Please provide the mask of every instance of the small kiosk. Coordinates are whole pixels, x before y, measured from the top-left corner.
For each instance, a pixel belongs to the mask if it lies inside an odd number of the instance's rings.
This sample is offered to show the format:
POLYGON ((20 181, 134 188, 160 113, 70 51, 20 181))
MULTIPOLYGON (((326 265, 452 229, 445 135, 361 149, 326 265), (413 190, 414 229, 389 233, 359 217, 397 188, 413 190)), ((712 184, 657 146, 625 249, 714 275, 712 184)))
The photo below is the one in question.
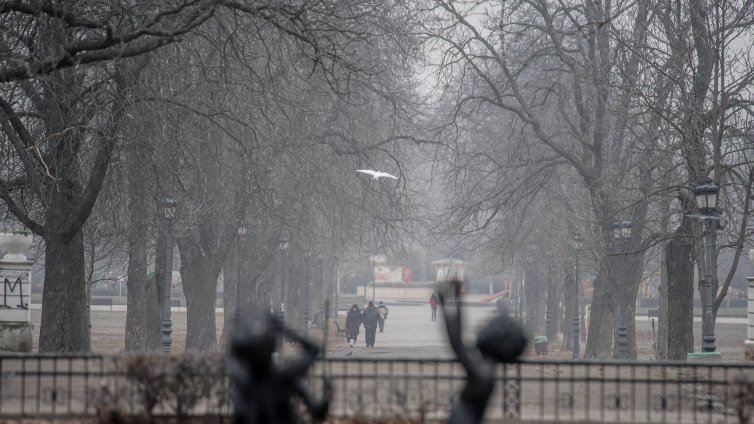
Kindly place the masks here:
POLYGON ((447 258, 433 261, 432 264, 436 272, 436 282, 439 283, 445 282, 456 279, 461 283, 461 291, 463 292, 465 277, 465 268, 466 262, 459 259, 447 258))

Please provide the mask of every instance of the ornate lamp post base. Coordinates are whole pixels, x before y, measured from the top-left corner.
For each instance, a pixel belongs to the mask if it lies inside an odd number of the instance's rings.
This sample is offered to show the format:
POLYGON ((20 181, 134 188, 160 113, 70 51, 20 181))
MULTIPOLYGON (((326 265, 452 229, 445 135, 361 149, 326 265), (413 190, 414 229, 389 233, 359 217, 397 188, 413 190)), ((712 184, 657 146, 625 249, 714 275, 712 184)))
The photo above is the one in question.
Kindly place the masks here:
POLYGON ((618 328, 618 359, 628 359, 628 331, 627 327, 623 321, 618 328))
POLYGON ((162 320, 162 331, 161 329, 162 337, 162 350, 164 353, 168 353, 171 351, 172 339, 171 335, 172 333, 172 322, 169 318, 168 320, 162 320))
MULTIPOLYGON (((281 304, 278 312, 279 314, 278 316, 281 324, 282 322, 283 326, 285 322, 285 308, 284 304, 281 304)), ((284 342, 285 337, 282 332, 280 332, 279 337, 277 341, 277 349, 281 353, 284 342)))

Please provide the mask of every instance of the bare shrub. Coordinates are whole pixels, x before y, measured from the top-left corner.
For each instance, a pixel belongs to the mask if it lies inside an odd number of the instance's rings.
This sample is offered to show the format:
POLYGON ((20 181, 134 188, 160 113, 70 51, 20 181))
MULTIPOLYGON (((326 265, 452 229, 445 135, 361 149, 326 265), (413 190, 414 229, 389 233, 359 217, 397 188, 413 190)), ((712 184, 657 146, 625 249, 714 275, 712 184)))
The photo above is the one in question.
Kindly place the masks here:
POLYGON ((752 418, 754 418, 754 380, 750 377, 745 375, 741 375, 734 378, 733 383, 729 388, 736 415, 740 424, 746 424, 752 422, 752 418))
POLYGON ((105 387, 100 392, 98 406, 98 422, 128 422, 121 417, 139 415, 142 422, 153 423, 156 415, 172 415, 178 418, 178 422, 184 422, 189 415, 219 415, 227 413, 229 404, 229 396, 224 370, 224 359, 221 353, 202 354, 196 353, 187 353, 179 355, 155 354, 130 354, 119 359, 116 368, 128 384, 114 386, 120 389, 105 387))

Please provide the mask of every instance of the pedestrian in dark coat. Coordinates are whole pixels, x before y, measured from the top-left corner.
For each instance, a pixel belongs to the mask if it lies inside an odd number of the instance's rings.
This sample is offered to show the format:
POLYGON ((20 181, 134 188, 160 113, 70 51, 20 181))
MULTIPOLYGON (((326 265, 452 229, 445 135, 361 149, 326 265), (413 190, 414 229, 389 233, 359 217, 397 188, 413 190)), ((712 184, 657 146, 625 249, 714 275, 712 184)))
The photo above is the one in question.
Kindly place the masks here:
POLYGON ((362 314, 362 321, 364 325, 366 336, 366 347, 374 347, 376 330, 377 330, 379 319, 380 321, 380 314, 378 310, 374 305, 373 301, 369 301, 368 306, 364 310, 362 314))
POLYGON ((348 313, 346 319, 346 329, 347 341, 350 342, 350 346, 353 347, 359 333, 359 328, 361 324, 361 318, 362 314, 357 305, 358 304, 353 304, 348 313))

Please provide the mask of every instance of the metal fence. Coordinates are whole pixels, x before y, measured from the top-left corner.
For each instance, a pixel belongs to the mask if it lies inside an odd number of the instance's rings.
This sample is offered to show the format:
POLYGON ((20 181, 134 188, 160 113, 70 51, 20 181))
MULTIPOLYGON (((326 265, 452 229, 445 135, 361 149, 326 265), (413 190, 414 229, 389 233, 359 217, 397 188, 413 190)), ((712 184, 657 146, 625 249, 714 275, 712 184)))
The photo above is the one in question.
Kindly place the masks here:
MULTIPOLYGON (((498 384, 487 409, 487 419, 497 422, 654 422, 685 423, 741 423, 754 418, 754 365, 721 363, 541 361, 526 360, 516 364, 500 366, 497 370, 498 384)), ((84 355, 1 355, 0 360, 0 421, 17 418, 89 418, 109 408, 128 414, 144 414, 147 409, 156 415, 193 415, 229 417, 231 410, 227 380, 222 373, 222 358, 217 355, 184 360, 184 355, 165 356, 155 364, 158 354, 134 364, 135 357, 84 355)), ((330 415, 339 416, 390 417, 399 416, 422 421, 440 420, 448 415, 455 396, 465 383, 465 373, 460 364, 450 360, 360 359, 318 361, 310 374, 309 384, 313 392, 320 392, 323 375, 332 379, 335 390, 330 415)))

